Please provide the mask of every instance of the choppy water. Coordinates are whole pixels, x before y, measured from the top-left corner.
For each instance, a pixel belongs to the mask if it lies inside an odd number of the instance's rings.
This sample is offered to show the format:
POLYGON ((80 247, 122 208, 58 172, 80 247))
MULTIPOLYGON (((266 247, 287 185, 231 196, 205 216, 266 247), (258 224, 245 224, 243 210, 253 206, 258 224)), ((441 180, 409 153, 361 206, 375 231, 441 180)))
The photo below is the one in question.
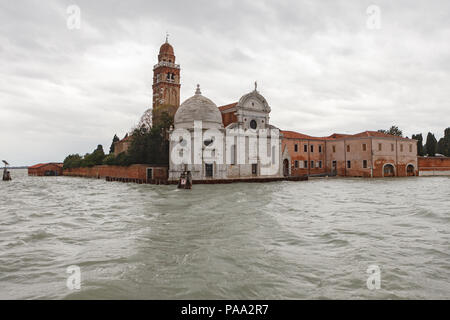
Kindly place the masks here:
POLYGON ((13 182, 0 182, 0 298, 51 299, 55 298, 82 299, 126 298, 143 299, 208 299, 223 298, 244 299, 391 298, 396 299, 439 298, 450 299, 450 178, 432 177, 381 179, 322 179, 299 182, 279 182, 263 184, 196 185, 191 190, 179 190, 172 186, 142 185, 106 182, 102 180, 61 177, 26 177, 26 170, 12 170, 13 182), (68 290, 66 267, 77 264, 81 269, 81 290, 68 290), (374 264, 381 268, 381 289, 370 291, 366 284, 368 266, 374 264))

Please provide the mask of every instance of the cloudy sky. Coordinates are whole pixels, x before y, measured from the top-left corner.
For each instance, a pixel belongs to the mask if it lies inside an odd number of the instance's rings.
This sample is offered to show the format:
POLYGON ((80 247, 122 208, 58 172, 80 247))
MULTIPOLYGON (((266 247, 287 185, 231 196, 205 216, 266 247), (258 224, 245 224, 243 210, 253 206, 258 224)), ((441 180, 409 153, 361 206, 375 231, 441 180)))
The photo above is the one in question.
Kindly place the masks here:
POLYGON ((398 125, 407 136, 431 131, 439 138, 450 124, 450 2, 429 0, 419 1, 312 1, 210 1, 147 1, 45 1, 1 0, 0 6, 0 157, 15 165, 27 165, 41 162, 62 161, 68 153, 89 153, 100 143, 107 152, 115 132, 121 137, 137 123, 142 113, 151 106, 152 67, 156 63, 159 46, 164 42, 166 31, 182 69, 181 100, 194 94, 196 84, 201 83, 202 93, 219 105, 235 102, 244 94, 252 90, 254 81, 258 80, 258 90, 265 96, 272 108, 271 123, 281 128, 319 136, 335 133, 355 133, 398 125), (80 29, 73 28, 73 13, 66 11, 71 4, 80 7, 80 29))

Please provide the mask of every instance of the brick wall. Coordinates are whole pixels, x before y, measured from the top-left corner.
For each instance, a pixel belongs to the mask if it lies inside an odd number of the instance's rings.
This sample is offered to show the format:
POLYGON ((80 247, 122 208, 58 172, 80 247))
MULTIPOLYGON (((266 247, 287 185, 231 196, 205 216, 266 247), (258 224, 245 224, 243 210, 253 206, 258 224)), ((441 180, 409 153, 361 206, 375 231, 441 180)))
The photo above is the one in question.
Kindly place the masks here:
POLYGON ((419 175, 423 176, 432 175, 450 175, 450 157, 418 157, 419 175))
POLYGON ((163 180, 167 179, 167 167, 154 166, 150 165, 138 164, 127 166, 123 166, 101 165, 92 167, 80 168, 64 169, 63 175, 68 176, 78 176, 94 178, 104 178, 106 177, 117 178, 136 179, 147 180, 147 168, 152 168, 153 174, 153 179, 159 179, 163 180))

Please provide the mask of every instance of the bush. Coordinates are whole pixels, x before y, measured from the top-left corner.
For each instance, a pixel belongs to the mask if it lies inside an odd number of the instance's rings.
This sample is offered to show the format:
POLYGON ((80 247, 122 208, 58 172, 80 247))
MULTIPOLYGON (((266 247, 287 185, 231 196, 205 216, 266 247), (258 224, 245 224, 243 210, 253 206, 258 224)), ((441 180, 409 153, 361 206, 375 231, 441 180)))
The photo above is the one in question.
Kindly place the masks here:
POLYGON ((132 162, 128 153, 124 152, 121 153, 116 156, 114 164, 116 165, 123 166, 128 166, 132 164, 132 162))
POLYGON ((86 154, 83 159, 81 163, 82 168, 83 167, 91 167, 96 165, 100 165, 102 164, 105 157, 105 156, 102 145, 98 145, 96 149, 90 154, 86 154))
POLYGON ((77 168, 81 166, 82 158, 79 154, 73 154, 68 156, 64 159, 63 168, 66 169, 73 168, 77 168))
POLYGON ((103 164, 108 165, 115 165, 116 163, 116 157, 112 153, 108 155, 103 159, 103 164))

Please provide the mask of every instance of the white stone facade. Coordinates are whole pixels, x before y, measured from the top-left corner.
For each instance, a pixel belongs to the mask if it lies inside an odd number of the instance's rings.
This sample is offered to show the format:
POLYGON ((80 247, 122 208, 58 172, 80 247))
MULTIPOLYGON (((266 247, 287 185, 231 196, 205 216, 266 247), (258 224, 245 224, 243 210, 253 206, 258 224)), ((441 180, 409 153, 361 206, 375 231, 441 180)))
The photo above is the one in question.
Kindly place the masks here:
POLYGON ((215 104, 209 99, 201 95, 200 89, 197 88, 196 94, 182 103, 174 118, 174 129, 170 135, 170 151, 169 180, 178 180, 182 172, 186 170, 191 172, 193 180, 241 179, 275 178, 282 177, 281 150, 281 139, 279 129, 269 124, 269 114, 271 109, 263 96, 256 89, 242 97, 236 107, 236 116, 239 121, 231 123, 225 128, 223 126, 221 113, 215 104))

